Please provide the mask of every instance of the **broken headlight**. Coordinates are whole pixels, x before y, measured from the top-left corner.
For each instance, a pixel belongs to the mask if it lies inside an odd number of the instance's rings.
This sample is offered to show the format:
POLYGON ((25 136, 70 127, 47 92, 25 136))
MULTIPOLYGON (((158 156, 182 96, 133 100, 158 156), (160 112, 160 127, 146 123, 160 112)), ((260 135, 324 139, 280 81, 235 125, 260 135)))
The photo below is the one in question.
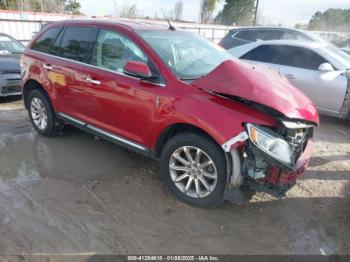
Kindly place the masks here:
POLYGON ((292 154, 291 149, 288 143, 279 136, 273 132, 265 128, 264 128, 250 124, 246 125, 250 139, 254 145, 275 159, 280 161, 288 165, 293 165, 293 158, 292 154))

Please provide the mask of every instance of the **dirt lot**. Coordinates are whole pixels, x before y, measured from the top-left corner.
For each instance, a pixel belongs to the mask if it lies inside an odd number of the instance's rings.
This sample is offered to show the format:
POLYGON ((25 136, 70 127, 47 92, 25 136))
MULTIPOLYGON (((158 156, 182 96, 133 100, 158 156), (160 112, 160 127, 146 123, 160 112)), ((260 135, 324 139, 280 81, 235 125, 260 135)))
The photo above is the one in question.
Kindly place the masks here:
POLYGON ((193 208, 181 203, 172 197, 159 178, 157 163, 73 128, 67 128, 62 136, 48 139, 37 135, 32 129, 21 101, 0 100, 0 254, 54 254, 124 254, 128 253, 181 254, 350 254, 350 123, 330 118, 321 118, 322 122, 315 135, 316 145, 311 164, 307 172, 294 188, 284 198, 278 199, 265 193, 255 192, 247 187, 242 192, 240 200, 233 203, 227 202, 217 209, 205 210, 193 208))

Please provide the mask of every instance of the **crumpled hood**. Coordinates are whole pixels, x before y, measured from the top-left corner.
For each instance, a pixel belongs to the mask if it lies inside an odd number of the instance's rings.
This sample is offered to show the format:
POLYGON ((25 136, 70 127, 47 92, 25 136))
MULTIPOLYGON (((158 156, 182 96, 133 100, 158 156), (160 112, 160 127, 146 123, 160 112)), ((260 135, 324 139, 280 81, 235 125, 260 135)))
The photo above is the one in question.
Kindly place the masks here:
POLYGON ((227 60, 221 64, 207 75, 193 82, 192 85, 206 91, 238 97, 269 107, 281 113, 288 118, 310 121, 319 124, 319 120, 318 113, 313 103, 300 91, 296 88, 286 79, 273 70, 265 69, 261 67, 253 66, 241 61, 227 60))

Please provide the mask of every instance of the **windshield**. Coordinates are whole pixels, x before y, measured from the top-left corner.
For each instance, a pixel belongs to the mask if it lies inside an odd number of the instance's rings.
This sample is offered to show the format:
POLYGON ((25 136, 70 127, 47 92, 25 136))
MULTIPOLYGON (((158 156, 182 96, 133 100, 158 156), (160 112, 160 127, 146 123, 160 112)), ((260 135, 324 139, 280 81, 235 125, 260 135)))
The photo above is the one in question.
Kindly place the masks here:
POLYGON ((0 55, 3 54, 18 54, 23 52, 25 48, 24 46, 15 40, 5 35, 0 35, 0 55))
POLYGON ((234 59, 232 55, 217 45, 202 37, 196 34, 182 31, 138 31, 139 35, 151 46, 164 62, 177 77, 183 80, 194 80, 206 75, 224 61, 230 59, 234 59))
POLYGON ((332 45, 331 45, 324 47, 324 50, 328 55, 332 57, 346 69, 350 69, 350 55, 346 53, 338 48, 332 45))

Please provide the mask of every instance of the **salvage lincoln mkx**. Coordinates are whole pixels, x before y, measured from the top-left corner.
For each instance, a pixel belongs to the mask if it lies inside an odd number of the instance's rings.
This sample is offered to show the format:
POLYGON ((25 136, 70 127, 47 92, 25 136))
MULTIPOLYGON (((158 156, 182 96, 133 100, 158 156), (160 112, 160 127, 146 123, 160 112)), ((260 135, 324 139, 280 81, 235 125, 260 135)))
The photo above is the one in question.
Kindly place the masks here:
POLYGON ((72 20, 53 23, 45 27, 29 44, 21 60, 22 90, 25 103, 32 123, 37 132, 46 136, 52 136, 58 133, 65 124, 71 124, 100 137, 159 160, 161 175, 173 194, 185 202, 195 206, 208 207, 221 203, 225 192, 240 186, 245 178, 264 184, 291 186, 308 165, 312 145, 313 127, 319 124, 318 114, 312 102, 276 72, 256 67, 237 60, 224 50, 198 35, 169 27, 137 23, 93 19, 89 20, 72 20))

